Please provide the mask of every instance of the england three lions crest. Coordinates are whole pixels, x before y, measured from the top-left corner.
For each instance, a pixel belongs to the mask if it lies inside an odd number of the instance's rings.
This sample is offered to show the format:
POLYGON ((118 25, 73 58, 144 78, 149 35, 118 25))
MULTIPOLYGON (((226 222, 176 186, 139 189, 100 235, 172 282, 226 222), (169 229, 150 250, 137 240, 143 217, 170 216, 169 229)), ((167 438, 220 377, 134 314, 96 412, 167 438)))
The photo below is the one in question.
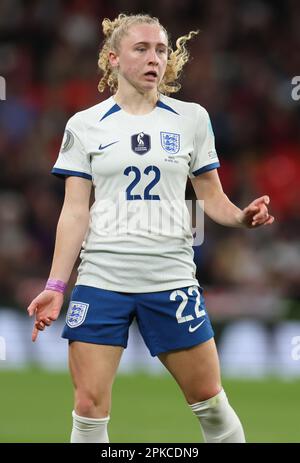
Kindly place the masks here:
POLYGON ((180 147, 180 135, 178 134, 166 132, 160 132, 161 144, 163 148, 167 153, 171 154, 175 154, 179 151, 180 147))
POLYGON ((79 326, 84 322, 88 310, 89 304, 75 301, 71 301, 68 310, 66 318, 66 322, 67 324, 70 328, 74 328, 79 326))

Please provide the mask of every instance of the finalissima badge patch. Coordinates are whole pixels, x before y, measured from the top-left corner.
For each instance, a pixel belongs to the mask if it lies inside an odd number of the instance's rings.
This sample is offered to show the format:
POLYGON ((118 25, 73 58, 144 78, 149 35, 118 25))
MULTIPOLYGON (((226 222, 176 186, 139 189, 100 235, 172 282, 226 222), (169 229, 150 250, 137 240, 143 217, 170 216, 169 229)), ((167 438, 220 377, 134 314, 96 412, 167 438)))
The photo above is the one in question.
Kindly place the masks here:
POLYGON ((164 150, 170 154, 175 154, 179 151, 180 147, 180 135, 178 134, 165 132, 161 132, 160 135, 161 140, 161 144, 164 150))
POLYGON ((63 142, 61 150, 61 152, 65 152, 67 151, 73 146, 74 142, 74 136, 72 132, 70 130, 66 129, 64 135, 63 142))
POLYGON ((136 153, 140 155, 142 155, 148 152, 151 148, 151 141, 150 136, 144 133, 145 132, 141 132, 137 134, 136 134, 131 137, 131 144, 132 150, 136 153))
POLYGON ((68 310, 66 318, 66 322, 67 324, 70 328, 74 328, 79 326, 84 322, 88 310, 89 304, 81 302, 73 301, 71 301, 68 310))

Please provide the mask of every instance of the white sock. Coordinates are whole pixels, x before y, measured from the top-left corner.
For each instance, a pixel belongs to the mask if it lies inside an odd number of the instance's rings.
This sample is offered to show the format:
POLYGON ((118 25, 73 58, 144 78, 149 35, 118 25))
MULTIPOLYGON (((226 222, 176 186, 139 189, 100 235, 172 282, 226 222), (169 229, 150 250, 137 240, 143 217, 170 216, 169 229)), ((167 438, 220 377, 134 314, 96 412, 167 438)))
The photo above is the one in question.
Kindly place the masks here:
POLYGON ((73 420, 73 426, 71 436, 71 443, 108 443, 109 441, 107 430, 107 425, 110 418, 109 416, 104 418, 97 419, 78 416, 73 410, 72 414, 73 420))
POLYGON ((229 403, 226 395, 223 389, 215 396, 204 401, 190 405, 191 409, 199 419, 205 442, 210 443, 245 443, 245 438, 243 429, 239 419, 235 412, 229 403))

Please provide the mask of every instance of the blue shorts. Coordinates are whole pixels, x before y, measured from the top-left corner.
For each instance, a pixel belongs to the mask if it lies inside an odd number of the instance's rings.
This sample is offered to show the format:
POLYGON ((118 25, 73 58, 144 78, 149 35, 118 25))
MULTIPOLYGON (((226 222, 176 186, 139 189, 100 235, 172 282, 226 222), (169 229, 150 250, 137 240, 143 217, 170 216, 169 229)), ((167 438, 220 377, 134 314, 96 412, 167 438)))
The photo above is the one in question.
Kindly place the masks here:
POLYGON ((74 341, 79 341, 98 344, 122 346, 127 347, 129 327, 135 318, 141 334, 152 356, 178 349, 184 349, 205 342, 214 336, 210 321, 206 311, 202 288, 196 286, 186 287, 179 289, 147 293, 126 293, 106 290, 83 285, 76 285, 71 295, 71 299, 66 318, 66 323, 61 337, 74 341))

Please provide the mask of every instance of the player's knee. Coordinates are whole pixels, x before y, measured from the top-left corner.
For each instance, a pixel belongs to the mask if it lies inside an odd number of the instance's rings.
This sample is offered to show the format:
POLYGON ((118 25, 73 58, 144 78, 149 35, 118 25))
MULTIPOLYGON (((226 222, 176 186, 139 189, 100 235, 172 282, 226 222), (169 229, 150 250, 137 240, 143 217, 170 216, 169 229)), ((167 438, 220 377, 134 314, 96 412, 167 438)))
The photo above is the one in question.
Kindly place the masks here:
POLYGON ((85 417, 104 417, 109 415, 110 410, 109 401, 106 399, 91 395, 87 395, 79 392, 77 392, 75 396, 75 410, 78 415, 85 417))
POLYGON ((201 387, 195 388, 194 388, 186 393, 186 399, 189 405, 190 405, 204 401, 216 396, 222 389, 222 385, 218 383, 215 384, 206 386, 205 388, 202 384, 201 387))

